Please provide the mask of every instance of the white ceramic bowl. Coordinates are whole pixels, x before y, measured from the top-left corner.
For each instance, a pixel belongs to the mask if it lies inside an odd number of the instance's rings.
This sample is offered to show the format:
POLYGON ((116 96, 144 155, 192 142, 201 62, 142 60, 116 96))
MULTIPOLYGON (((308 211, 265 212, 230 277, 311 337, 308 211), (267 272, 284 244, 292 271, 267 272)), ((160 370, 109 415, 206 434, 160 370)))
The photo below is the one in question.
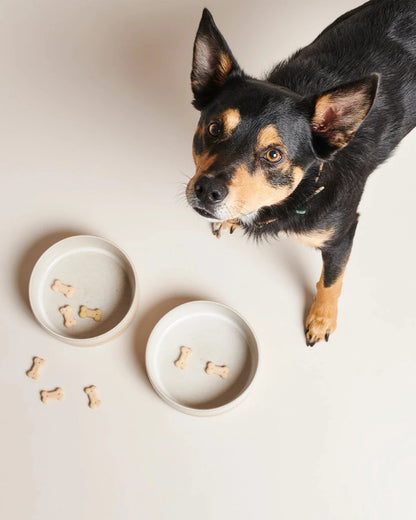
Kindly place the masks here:
POLYGON ((146 367, 149 378, 155 390, 164 401, 179 411, 192 415, 205 416, 220 414, 234 407, 244 399, 252 385, 258 366, 258 348, 256 338, 245 320, 235 311, 224 305, 208 301, 194 301, 178 306, 166 314, 156 325, 149 338, 146 351, 146 367), (209 360, 220 366, 225 365, 230 369, 228 377, 224 379, 217 375, 209 375, 204 371, 209 360), (187 368, 183 370, 175 366, 174 362, 179 358, 181 345, 192 349, 193 353, 189 359, 187 368))
POLYGON ((32 272, 29 285, 29 297, 32 310, 39 323, 51 334, 62 341, 79 346, 90 346, 103 343, 113 338, 123 331, 131 321, 137 308, 138 296, 136 273, 132 264, 125 253, 113 243, 100 237, 82 235, 67 238, 56 243, 43 253, 37 262, 32 272), (81 304, 93 309, 98 308, 102 310, 102 318, 99 322, 89 318, 80 318, 78 314, 81 304), (59 308, 71 304, 77 324, 71 328, 66 328, 59 308), (63 294, 53 291, 51 287, 56 279, 75 288, 72 298, 66 298, 63 294))

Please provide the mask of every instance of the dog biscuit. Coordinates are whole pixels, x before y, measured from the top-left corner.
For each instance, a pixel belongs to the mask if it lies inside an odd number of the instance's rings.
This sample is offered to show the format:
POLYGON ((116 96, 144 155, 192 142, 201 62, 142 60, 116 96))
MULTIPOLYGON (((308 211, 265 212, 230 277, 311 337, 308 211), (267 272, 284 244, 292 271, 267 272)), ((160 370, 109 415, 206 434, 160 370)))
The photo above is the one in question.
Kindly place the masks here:
POLYGON ((58 387, 54 390, 49 391, 43 390, 40 393, 42 402, 46 404, 50 401, 53 400, 63 400, 64 396, 62 388, 58 387))
POLYGON ((56 279, 51 287, 55 292, 59 292, 62 293, 65 297, 70 298, 74 295, 75 288, 69 285, 63 284, 60 280, 56 279))
POLYGON ((192 349, 184 346, 183 345, 180 349, 180 355, 178 359, 174 362, 175 366, 183 370, 187 368, 188 361, 190 357, 191 357, 193 353, 192 349))
POLYGON ((70 328, 74 327, 77 323, 73 315, 72 308, 72 306, 68 305, 61 307, 58 309, 63 316, 64 318, 64 326, 68 328, 70 328))
POLYGON ((78 313, 81 318, 91 318, 96 321, 101 321, 102 315, 102 310, 98 308, 94 309, 90 309, 85 306, 86 305, 81 305, 78 313))
POLYGON ((205 372, 209 375, 214 375, 212 374, 218 375, 222 378, 225 379, 227 378, 230 370, 229 367, 224 365, 222 366, 215 365, 213 362, 207 362, 206 369, 205 367, 205 372))
POLYGON ((101 406, 102 402, 98 398, 96 393, 97 389, 95 385, 91 385, 91 386, 84 388, 84 391, 87 395, 89 399, 89 403, 88 404, 91 409, 95 409, 101 406))
POLYGON ((37 380, 39 377, 39 373, 41 366, 42 366, 46 363, 45 360, 38 357, 34 357, 32 367, 26 373, 27 376, 33 379, 37 380))

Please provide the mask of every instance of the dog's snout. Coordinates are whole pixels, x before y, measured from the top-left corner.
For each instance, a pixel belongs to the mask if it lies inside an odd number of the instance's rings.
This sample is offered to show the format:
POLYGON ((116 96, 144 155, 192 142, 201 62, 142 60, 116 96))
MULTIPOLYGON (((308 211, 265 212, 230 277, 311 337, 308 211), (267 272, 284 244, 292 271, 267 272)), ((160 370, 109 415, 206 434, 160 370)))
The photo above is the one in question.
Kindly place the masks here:
POLYGON ((199 201, 203 203, 214 204, 220 203, 224 200, 228 193, 228 188, 221 182, 213 178, 202 176, 196 181, 194 189, 195 193, 199 201))

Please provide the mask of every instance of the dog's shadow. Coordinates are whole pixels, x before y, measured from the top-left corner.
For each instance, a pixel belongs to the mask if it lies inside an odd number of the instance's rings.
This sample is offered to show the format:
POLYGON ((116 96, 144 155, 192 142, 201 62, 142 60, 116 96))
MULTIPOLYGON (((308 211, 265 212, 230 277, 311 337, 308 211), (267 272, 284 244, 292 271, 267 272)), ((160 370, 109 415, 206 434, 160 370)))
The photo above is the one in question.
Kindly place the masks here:
POLYGON ((150 307, 140 318, 137 323, 133 343, 133 348, 135 359, 139 368, 143 374, 147 377, 145 357, 147 343, 150 335, 154 327, 163 316, 171 310, 180 305, 191 301, 207 299, 200 295, 192 294, 184 294, 182 295, 175 295, 162 300, 150 307))
POLYGON ((32 316, 30 309, 29 294, 28 290, 29 286, 30 276, 37 261, 44 252, 55 243, 71 236, 85 234, 85 230, 73 229, 65 229, 53 232, 52 232, 41 237, 32 242, 29 246, 24 249, 16 263, 16 267, 14 275, 16 291, 26 311, 32 316))
POLYGON ((299 249, 291 240, 281 240, 278 244, 274 255, 277 260, 279 271, 286 273, 288 278, 294 279, 295 283, 299 286, 303 294, 304 302, 303 312, 301 316, 303 330, 305 327, 305 323, 315 296, 315 284, 318 279, 314 280, 311 271, 311 266, 308 262, 308 255, 311 251, 306 251, 306 248, 299 249))

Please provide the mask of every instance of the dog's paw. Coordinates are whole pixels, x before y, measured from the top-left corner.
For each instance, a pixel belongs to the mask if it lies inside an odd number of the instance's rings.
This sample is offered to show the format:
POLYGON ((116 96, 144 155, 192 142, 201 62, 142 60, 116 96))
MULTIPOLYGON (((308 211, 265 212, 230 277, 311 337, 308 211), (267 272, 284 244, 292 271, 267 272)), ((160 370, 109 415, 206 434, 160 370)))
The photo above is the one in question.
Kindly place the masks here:
POLYGON ((219 238, 221 237, 221 233, 223 232, 227 232, 227 231, 231 234, 241 225, 237 219, 231 219, 233 220, 229 220, 222 222, 216 223, 211 223, 211 228, 213 235, 219 238))
POLYGON ((324 308, 317 306, 314 303, 307 318, 305 328, 306 344, 312 347, 316 343, 323 340, 328 341, 330 335, 336 330, 337 308, 324 308))

